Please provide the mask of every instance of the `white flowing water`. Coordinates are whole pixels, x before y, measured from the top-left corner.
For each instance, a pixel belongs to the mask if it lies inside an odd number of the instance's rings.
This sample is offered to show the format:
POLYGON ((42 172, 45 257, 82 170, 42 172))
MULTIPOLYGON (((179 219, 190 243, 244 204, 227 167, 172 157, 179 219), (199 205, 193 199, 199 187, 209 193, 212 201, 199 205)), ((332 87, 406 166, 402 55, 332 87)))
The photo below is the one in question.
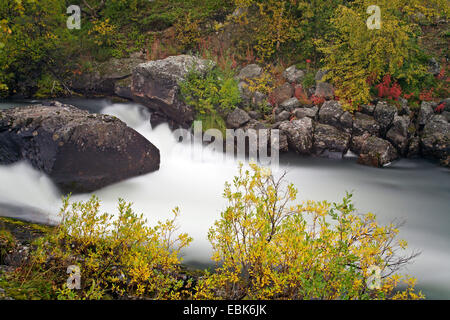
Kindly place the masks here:
MULTIPOLYGON (((333 160, 301 157, 292 154, 281 157, 278 173, 287 170, 287 180, 294 183, 299 190, 299 199, 338 201, 345 195, 345 191, 353 191, 355 205, 361 213, 374 212, 381 223, 386 224, 395 219, 403 219, 407 224, 400 229, 400 237, 408 241, 411 248, 423 253, 402 271, 418 278, 418 287, 431 299, 450 299, 450 187, 449 170, 423 160, 400 160, 388 168, 380 169, 357 165, 354 159, 333 160)), ((211 249, 207 239, 207 232, 226 205, 222 195, 224 183, 231 180, 237 172, 237 160, 220 160, 217 154, 203 149, 203 157, 192 157, 191 148, 176 141, 167 125, 163 124, 152 130, 149 121, 150 114, 139 105, 131 104, 114 104, 104 100, 69 100, 68 102, 82 108, 116 116, 139 132, 161 150, 161 165, 159 171, 111 185, 95 192, 102 202, 103 211, 115 213, 118 197, 133 202, 135 211, 144 213, 150 224, 171 217, 171 210, 178 206, 181 212, 179 222, 180 232, 188 232, 195 240, 183 253, 186 264, 208 265, 211 249)), ((39 221, 56 220, 61 195, 49 179, 24 162, 0 167, 0 214, 14 216, 39 221)), ((75 201, 88 199, 92 194, 82 194, 71 197, 75 201)), ((13 103, 2 103, 0 108, 12 107, 13 103)))

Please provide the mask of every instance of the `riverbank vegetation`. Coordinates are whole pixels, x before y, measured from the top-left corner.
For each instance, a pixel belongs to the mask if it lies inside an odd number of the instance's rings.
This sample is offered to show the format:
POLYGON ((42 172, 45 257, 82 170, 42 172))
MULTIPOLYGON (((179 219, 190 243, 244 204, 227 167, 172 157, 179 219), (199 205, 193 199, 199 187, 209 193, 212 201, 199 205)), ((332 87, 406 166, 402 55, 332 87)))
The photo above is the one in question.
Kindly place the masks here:
POLYGON ((407 254, 407 242, 397 239, 399 225, 380 226, 373 214, 357 214, 349 194, 339 203, 308 201, 296 203, 297 191, 293 185, 286 182, 283 175, 276 179, 268 169, 252 164, 247 169, 240 165, 238 174, 231 183, 225 185, 224 196, 227 200, 227 206, 210 230, 209 239, 213 249, 212 261, 217 264, 214 270, 194 270, 183 267, 180 253, 192 240, 187 234, 179 233, 176 221, 179 211, 175 209, 172 217, 151 227, 142 216, 133 212, 131 204, 119 199, 117 215, 101 212, 99 199, 94 196, 86 202, 69 203, 69 198, 64 199, 61 211, 61 223, 56 227, 48 229, 30 242, 28 255, 18 255, 10 235, 0 234, 1 258, 19 257, 0 277, 0 286, 14 299, 422 299, 423 295, 414 289, 415 279, 399 274, 400 269, 418 254, 407 254))
POLYGON ((347 109, 354 110, 375 97, 396 100, 405 98, 416 104, 421 101, 448 97, 448 21, 449 9, 447 0, 412 1, 400 0, 359 1, 241 0, 164 0, 158 1, 136 0, 80 0, 70 1, 52 0, 12 0, 0 4, 0 89, 2 96, 26 96, 45 97, 72 94, 69 81, 74 74, 92 71, 92 62, 124 57, 134 52, 141 52, 149 60, 184 53, 202 54, 206 49, 217 58, 231 61, 233 69, 256 61, 270 70, 275 86, 283 70, 290 65, 307 68, 311 75, 313 70, 325 69, 329 71, 323 80, 329 80, 335 88, 335 95, 347 109), (81 9, 81 29, 68 29, 65 22, 69 16, 66 12, 68 5, 79 5, 81 9), (380 7, 380 28, 369 29, 366 22, 370 15, 366 11, 371 4, 380 7), (395 87, 391 95, 384 95, 379 89, 387 76, 395 87), (431 57, 439 69, 429 73, 431 57))

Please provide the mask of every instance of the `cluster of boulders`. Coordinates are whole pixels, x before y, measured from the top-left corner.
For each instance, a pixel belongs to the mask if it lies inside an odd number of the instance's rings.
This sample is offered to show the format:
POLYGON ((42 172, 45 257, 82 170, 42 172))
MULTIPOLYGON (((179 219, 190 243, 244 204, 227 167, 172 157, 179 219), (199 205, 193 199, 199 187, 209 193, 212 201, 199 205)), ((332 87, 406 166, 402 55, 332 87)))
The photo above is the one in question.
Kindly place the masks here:
MULTIPOLYGON (((353 114, 343 109, 339 102, 331 99, 319 105, 304 104, 294 97, 292 91, 289 93, 285 84, 277 92, 283 92, 284 101, 279 102, 274 109, 275 124, 264 123, 265 127, 280 130, 280 151, 291 150, 303 155, 312 155, 326 157, 339 158, 344 157, 349 150, 358 155, 358 163, 379 167, 384 166, 401 157, 417 157, 422 156, 440 160, 443 165, 449 166, 450 130, 450 99, 444 100, 445 108, 441 114, 435 111, 438 104, 434 102, 422 102, 419 111, 412 112, 407 105, 407 100, 401 101, 402 107, 397 107, 381 101, 373 105, 365 105, 353 114)), ((256 122, 262 122, 256 118, 252 117, 252 112, 247 113, 240 109, 236 109, 228 116, 227 125, 232 128, 254 128, 258 126, 256 122)), ((314 92, 318 95, 324 92, 320 86, 316 86, 314 92)), ((321 95, 322 98, 328 99, 327 95, 321 95)))
POLYGON ((0 164, 9 164, 22 160, 27 160, 36 168, 46 173, 63 192, 90 192, 119 181, 135 176, 154 171, 159 169, 160 159, 159 150, 144 137, 117 118, 109 115, 92 114, 72 106, 63 104, 55 101, 44 105, 34 105, 26 107, 21 107, 0 111, 0 164))
MULTIPOLYGON (((381 101, 368 105, 364 105, 355 113, 345 112, 339 102, 334 100, 334 89, 331 84, 323 80, 326 70, 319 70, 315 76, 316 84, 310 88, 301 88, 306 72, 292 65, 283 72, 285 83, 272 91, 270 96, 257 90, 252 90, 251 83, 263 79, 264 69, 257 64, 250 64, 240 70, 236 78, 239 84, 242 100, 241 105, 229 114, 226 119, 227 128, 249 130, 280 129, 280 151, 293 151, 303 155, 312 155, 337 158, 342 157, 350 151, 358 155, 358 161, 364 165, 383 166, 401 157, 414 157, 423 156, 440 160, 442 164, 449 165, 449 131, 450 99, 444 100, 445 108, 440 114, 435 111, 438 104, 434 102, 422 102, 419 110, 411 111, 406 100, 399 101, 399 107, 381 101), (296 92, 299 87, 308 99, 297 99, 296 92), (319 99, 315 104, 310 102, 313 95, 319 99)), ((172 128, 190 127, 195 117, 195 111, 179 99, 179 83, 184 80, 189 70, 195 69, 200 73, 205 73, 215 63, 187 55, 181 55, 135 65, 127 88, 122 88, 128 97, 146 106, 152 111, 151 123, 153 127, 167 121, 172 128)))

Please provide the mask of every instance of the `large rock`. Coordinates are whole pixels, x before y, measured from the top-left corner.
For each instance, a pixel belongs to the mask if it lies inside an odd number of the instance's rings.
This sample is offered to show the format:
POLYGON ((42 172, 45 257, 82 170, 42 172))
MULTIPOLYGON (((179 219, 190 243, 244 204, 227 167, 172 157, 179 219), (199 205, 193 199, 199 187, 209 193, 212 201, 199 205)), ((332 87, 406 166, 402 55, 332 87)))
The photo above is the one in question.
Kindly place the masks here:
POLYGON ((379 102, 376 107, 374 111, 374 116, 375 120, 379 123, 380 127, 380 134, 384 137, 387 131, 390 127, 393 121, 394 117, 394 116, 397 112, 397 108, 395 106, 389 105, 385 102, 379 102))
POLYGON ((339 126, 340 124, 340 119, 344 112, 339 102, 335 101, 326 101, 321 107, 319 111, 319 120, 321 123, 328 124, 334 126, 339 126))
POLYGON ((409 134, 408 131, 410 124, 410 119, 407 115, 401 116, 395 115, 393 120, 392 125, 386 135, 387 140, 389 140, 397 149, 401 155, 406 155, 409 140, 408 139, 409 134))
POLYGON ((316 106, 309 108, 298 108, 294 110, 294 114, 298 120, 299 119, 306 117, 309 117, 313 119, 315 118, 318 112, 318 107, 316 106))
POLYGON ((308 155, 311 154, 313 143, 313 121, 309 118, 304 118, 302 119, 282 122, 279 126, 280 134, 286 135, 289 146, 292 150, 300 154, 304 154, 308 155))
POLYGON ((352 142, 352 150, 358 154, 359 154, 358 163, 371 166, 377 167, 381 167, 386 165, 390 163, 394 160, 398 158, 397 152, 394 146, 389 142, 385 140, 375 136, 365 133, 364 135, 358 136, 353 137, 352 142))
POLYGON ((318 70, 315 76, 315 80, 317 81, 321 81, 325 75, 330 71, 328 70, 318 70))
POLYGON ((342 158, 343 154, 346 153, 349 147, 351 136, 350 134, 342 131, 332 126, 324 124, 317 124, 314 131, 314 151, 317 155, 335 158, 342 158))
POLYGON ((53 102, 46 105, 36 105, 11 109, 0 112, 0 163, 9 164, 23 159, 27 160, 36 168, 44 172, 60 187, 63 192, 90 192, 110 184, 124 179, 154 171, 159 169, 160 157, 159 150, 142 136, 117 118, 107 115, 91 114, 69 105, 65 105, 58 102, 53 102))
POLYGON ((347 111, 345 111, 341 116, 339 120, 340 124, 340 126, 339 127, 344 131, 351 134, 352 133, 353 125, 353 118, 351 113, 347 111))
POLYGON ((450 112, 450 98, 447 98, 439 102, 439 105, 443 103, 444 105, 444 111, 450 112))
POLYGON ((132 57, 119 59, 113 58, 105 62, 93 62, 90 70, 79 71, 74 73, 69 83, 70 88, 75 91, 86 95, 93 94, 100 94, 115 95, 130 99, 131 97, 131 83, 130 79, 134 68, 146 60, 141 57, 134 56, 132 57))
POLYGON ((279 107, 281 108, 279 109, 287 110, 285 111, 291 112, 295 109, 301 106, 301 104, 299 100, 295 97, 293 97, 291 98, 286 100, 281 103, 279 107))
POLYGON ((228 114, 226 121, 227 127, 232 129, 236 129, 241 127, 251 120, 250 116, 244 110, 237 108, 232 111, 232 112, 228 114))
POLYGON ((200 59, 189 55, 180 55, 178 56, 172 56, 165 59, 152 61, 138 65, 133 71, 131 89, 132 95, 134 100, 143 104, 151 110, 166 114, 168 118, 173 120, 182 126, 188 127, 192 122, 194 114, 192 108, 184 104, 179 98, 179 83, 184 80, 189 71, 194 69, 201 74, 205 74, 214 65, 213 61, 200 59))
POLYGON ((434 109, 432 108, 436 105, 430 102, 423 101, 421 104, 418 116, 418 118, 417 122, 420 127, 422 127, 430 120, 434 113, 434 109))
POLYGON ((333 99, 334 97, 334 88, 330 83, 326 82, 317 82, 315 92, 315 96, 326 99, 333 99))
POLYGON ((238 76, 239 80, 243 80, 250 79, 258 78, 263 72, 263 71, 262 67, 261 67, 256 64, 251 64, 241 69, 241 70, 238 76))
POLYGON ((422 136, 421 142, 422 152, 424 156, 433 157, 439 159, 445 159, 449 156, 450 146, 450 125, 445 118, 441 115, 434 115, 430 120, 425 126, 423 131, 422 136))
POLYGON ((273 90, 271 95, 272 101, 277 106, 289 99, 293 97, 294 93, 294 88, 288 83, 286 83, 281 86, 276 88, 273 90))
POLYGON ((371 134, 372 135, 378 135, 379 133, 379 129, 380 129, 379 125, 375 120, 374 118, 366 114, 358 112, 356 112, 354 117, 353 126, 353 131, 355 135, 361 135, 367 132, 371 134))
POLYGON ((290 83, 294 83, 298 84, 301 83, 305 76, 305 72, 302 70, 297 69, 295 65, 288 67, 283 73, 283 76, 286 81, 290 83))
POLYGON ((289 120, 291 116, 290 112, 288 111, 283 111, 281 112, 275 116, 275 121, 280 122, 287 120, 289 120))

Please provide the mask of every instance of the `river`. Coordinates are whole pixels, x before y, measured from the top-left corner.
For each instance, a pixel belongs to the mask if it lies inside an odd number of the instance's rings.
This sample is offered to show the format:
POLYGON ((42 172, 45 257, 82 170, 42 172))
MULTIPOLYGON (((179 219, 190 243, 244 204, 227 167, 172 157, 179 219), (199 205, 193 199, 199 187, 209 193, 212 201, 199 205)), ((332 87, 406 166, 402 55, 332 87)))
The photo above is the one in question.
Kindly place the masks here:
MULTIPOLYGON (((358 165, 353 157, 336 160, 300 157, 294 154, 280 155, 280 165, 275 173, 287 171, 287 180, 294 183, 299 190, 299 199, 340 201, 347 191, 353 191, 355 205, 361 213, 371 212, 377 215, 379 221, 383 224, 399 219, 407 222, 400 230, 400 238, 407 240, 410 248, 421 251, 421 255, 405 268, 402 272, 419 278, 417 287, 430 299, 450 299, 450 171, 426 160, 400 160, 386 168, 380 169, 358 165)), ((150 114, 140 105, 115 103, 104 99, 72 99, 64 101, 93 112, 99 112, 116 116, 139 132, 161 150, 161 166, 159 171, 111 185, 94 193, 102 200, 103 210, 114 213, 118 198, 133 202, 135 211, 144 213, 150 224, 170 216, 172 208, 179 206, 181 213, 179 222, 180 231, 189 233, 195 240, 183 253, 186 264, 198 266, 208 266, 211 249, 207 239, 208 229, 219 216, 226 204, 222 196, 224 183, 231 180, 237 172, 237 161, 232 159, 218 160, 217 155, 205 149, 203 158, 192 157, 191 148, 176 141, 167 125, 163 124, 152 130, 149 121, 150 114)), ((61 195, 49 179, 26 163, 21 162, 12 165, 0 166, 0 214, 32 219, 36 221, 56 221, 61 195)), ((0 102, 0 109, 28 104, 23 102, 0 102)), ((71 197, 75 201, 88 199, 90 194, 82 194, 71 197)))

